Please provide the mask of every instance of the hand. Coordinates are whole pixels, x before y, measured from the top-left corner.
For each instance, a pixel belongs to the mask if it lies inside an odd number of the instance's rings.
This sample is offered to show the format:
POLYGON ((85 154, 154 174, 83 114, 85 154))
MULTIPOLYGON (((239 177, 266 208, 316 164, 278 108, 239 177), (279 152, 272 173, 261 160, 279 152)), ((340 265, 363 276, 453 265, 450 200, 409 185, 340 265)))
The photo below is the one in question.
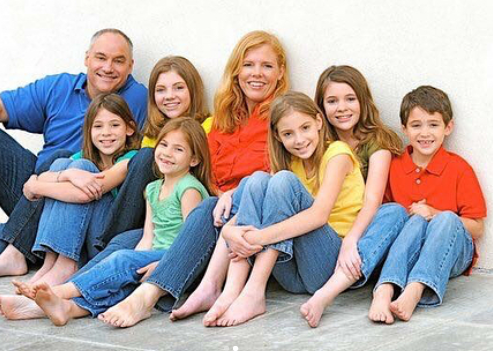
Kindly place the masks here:
POLYGON ((213 211, 214 226, 219 227, 223 226, 222 218, 229 218, 232 205, 232 197, 233 191, 229 190, 231 191, 227 191, 221 195, 213 211))
POLYGON ((353 240, 350 238, 346 238, 343 242, 339 253, 336 267, 342 269, 343 272, 349 279, 356 280, 360 279, 361 275, 361 259, 357 247, 357 241, 353 240))
POLYGON ((424 199, 422 200, 414 203, 409 206, 409 211, 410 215, 419 215, 423 217, 428 221, 430 221, 438 212, 437 210, 430 206, 426 204, 426 200, 424 199))
POLYGON ((143 274, 143 275, 139 282, 141 282, 141 283, 147 280, 148 278, 153 272, 159 263, 159 261, 156 261, 151 263, 146 266, 139 269, 137 271, 138 274, 143 274))
POLYGON ((30 201, 34 201, 38 200, 42 197, 38 195, 37 195, 35 190, 35 186, 37 181, 37 176, 35 175, 31 175, 31 176, 25 184, 24 183, 23 189, 23 193, 26 198, 30 201))
POLYGON ((222 230, 221 234, 228 245, 233 254, 231 257, 236 258, 245 258, 249 257, 262 250, 262 245, 252 245, 243 237, 245 233, 257 229, 252 226, 242 226, 226 225, 222 230))
POLYGON ((104 174, 100 173, 92 173, 87 171, 76 169, 70 169, 63 171, 63 177, 73 184, 76 187, 83 191, 87 196, 93 200, 98 200, 102 197, 104 193, 102 183, 101 185, 100 180, 104 178, 104 174))

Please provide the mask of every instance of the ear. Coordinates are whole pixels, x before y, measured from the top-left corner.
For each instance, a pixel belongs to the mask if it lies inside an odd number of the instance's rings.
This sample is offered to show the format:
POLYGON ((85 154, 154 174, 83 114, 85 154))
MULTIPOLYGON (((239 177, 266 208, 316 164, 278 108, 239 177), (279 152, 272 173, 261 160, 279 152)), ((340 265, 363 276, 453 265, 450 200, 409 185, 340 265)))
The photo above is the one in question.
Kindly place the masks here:
POLYGON ((452 132, 454 128, 454 121, 455 120, 451 119, 448 124, 445 128, 444 132, 446 136, 449 136, 452 132))
POLYGON ((406 126, 407 125, 401 125, 401 129, 404 135, 409 139, 408 132, 406 126))
POLYGON ((319 131, 322 129, 323 123, 323 118, 321 114, 319 113, 317 113, 315 120, 318 132, 319 131))
POLYGON ((126 128, 126 134, 128 137, 132 136, 135 132, 135 128, 131 127, 133 126, 127 125, 126 128))
POLYGON ((89 51, 89 50, 85 52, 84 63, 85 67, 88 67, 89 51))
POLYGON ((193 156, 190 163, 190 167, 193 167, 197 166, 200 162, 200 160, 195 156, 193 156))
POLYGON ((283 65, 279 67, 280 71, 279 75, 277 79, 279 81, 283 78, 285 71, 285 66, 283 65))
POLYGON ((130 68, 129 73, 130 75, 133 71, 134 63, 134 59, 132 58, 130 64, 130 68))

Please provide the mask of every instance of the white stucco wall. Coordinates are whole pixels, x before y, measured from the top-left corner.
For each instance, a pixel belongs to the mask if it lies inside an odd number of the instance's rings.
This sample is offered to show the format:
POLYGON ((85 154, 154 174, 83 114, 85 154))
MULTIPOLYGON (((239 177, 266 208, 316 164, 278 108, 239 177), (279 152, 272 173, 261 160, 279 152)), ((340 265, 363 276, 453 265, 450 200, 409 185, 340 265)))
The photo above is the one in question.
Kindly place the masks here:
MULTIPOLYGON (((30 0, 1 0, 0 5, 0 90, 11 89, 45 75, 66 71, 74 73, 84 71, 83 58, 90 37, 96 30, 106 27, 119 27, 132 38, 135 46, 135 77, 145 83, 154 62, 165 55, 178 54, 187 57, 196 65, 206 84, 207 96, 211 100, 228 56, 237 40, 248 31, 256 29, 268 30, 278 35, 287 49, 293 88, 313 95, 316 81, 323 69, 332 64, 348 64, 357 67, 367 77, 385 122, 397 129, 400 100, 409 90, 423 84, 435 85, 446 91, 452 100, 456 118, 456 130, 446 145, 465 157, 476 170, 490 209, 493 208, 493 188, 491 155, 493 128, 491 118, 493 107, 493 2, 486 0, 429 0, 407 1, 400 0, 348 1, 316 0, 303 2, 298 0, 269 1, 255 0, 232 1, 152 0, 140 1, 86 0, 82 1, 30 0)), ((487 220, 486 236, 481 242, 481 257, 479 267, 493 269, 493 230, 491 221, 487 220)), ((25 146, 37 151, 42 144, 41 138, 15 133, 25 146)))

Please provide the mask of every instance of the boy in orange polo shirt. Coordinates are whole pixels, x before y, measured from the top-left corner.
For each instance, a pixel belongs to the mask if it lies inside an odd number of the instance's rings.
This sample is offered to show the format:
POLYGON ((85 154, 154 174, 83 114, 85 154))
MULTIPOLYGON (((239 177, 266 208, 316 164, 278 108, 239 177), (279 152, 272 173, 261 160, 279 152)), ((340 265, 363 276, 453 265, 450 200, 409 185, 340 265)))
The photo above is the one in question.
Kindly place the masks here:
POLYGON ((403 154, 391 162, 388 187, 385 197, 387 201, 394 201, 407 208, 410 218, 391 247, 374 292, 373 308, 377 308, 384 315, 386 323, 392 323, 394 319, 393 315, 404 321, 409 321, 416 306, 437 306, 442 303, 448 280, 465 272, 472 266, 474 254, 474 241, 483 235, 486 212, 486 205, 479 183, 471 166, 459 156, 444 149, 442 144, 444 140, 453 130, 452 109, 447 95, 441 90, 428 86, 422 86, 407 94, 402 101, 400 113, 402 128, 410 143, 403 154), (400 294, 396 301, 391 302, 395 293, 400 294))

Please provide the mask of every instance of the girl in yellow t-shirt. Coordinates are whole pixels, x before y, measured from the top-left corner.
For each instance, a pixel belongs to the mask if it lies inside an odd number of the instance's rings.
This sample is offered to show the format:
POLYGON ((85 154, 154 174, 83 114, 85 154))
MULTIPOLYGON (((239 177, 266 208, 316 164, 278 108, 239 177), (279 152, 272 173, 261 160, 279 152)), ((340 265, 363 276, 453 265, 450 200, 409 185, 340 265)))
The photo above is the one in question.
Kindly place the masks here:
MULTIPOLYGON (((328 141, 327 124, 321 112, 310 98, 299 92, 289 92, 273 101, 271 108, 269 135, 269 153, 273 175, 257 172, 242 181, 233 196, 233 201, 239 204, 238 214, 223 229, 221 238, 224 254, 231 258, 225 289, 204 318, 205 326, 233 326, 247 321, 265 312, 265 288, 271 272, 285 290, 295 293, 313 293, 322 286, 333 273, 342 239, 351 227, 363 203, 364 183, 359 167, 359 163, 348 145, 340 141, 328 141), (225 239, 230 244, 228 249, 225 243, 225 239), (253 267, 248 279, 252 261, 253 267)), ((222 246, 219 241, 216 250, 222 246)))

